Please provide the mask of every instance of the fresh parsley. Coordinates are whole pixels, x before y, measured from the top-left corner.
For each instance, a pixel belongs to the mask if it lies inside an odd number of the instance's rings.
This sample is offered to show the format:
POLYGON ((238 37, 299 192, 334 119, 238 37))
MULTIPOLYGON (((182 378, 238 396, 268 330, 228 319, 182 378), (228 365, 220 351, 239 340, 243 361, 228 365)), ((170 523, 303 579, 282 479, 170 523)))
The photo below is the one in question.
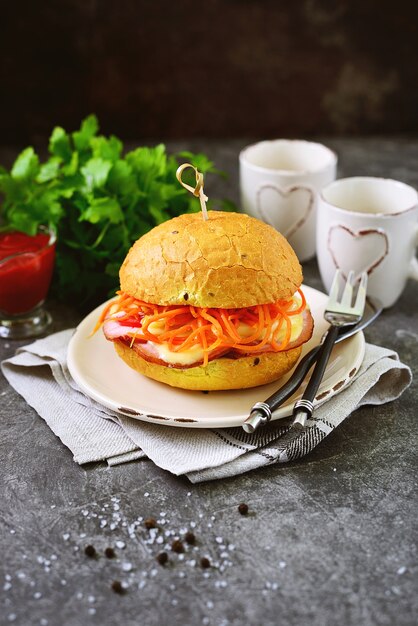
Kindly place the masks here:
MULTIPOLYGON (((0 210, 0 230, 16 230, 35 235, 39 225, 48 224, 56 228, 58 234, 56 268, 53 283, 53 295, 81 309, 86 309, 98 303, 118 287, 118 270, 127 252, 135 240, 159 223, 183 213, 201 210, 199 202, 178 183, 175 176, 178 165, 187 160, 205 174, 223 175, 205 155, 185 152, 169 156, 163 144, 152 147, 139 147, 123 155, 123 144, 117 137, 100 135, 98 121, 95 115, 91 115, 83 121, 79 130, 68 134, 62 127, 53 128, 48 147, 49 157, 43 164, 31 146, 19 154, 10 170, 0 167, 0 190, 3 200, 0 210)), ((226 200, 220 202, 224 211, 235 207, 226 200)))

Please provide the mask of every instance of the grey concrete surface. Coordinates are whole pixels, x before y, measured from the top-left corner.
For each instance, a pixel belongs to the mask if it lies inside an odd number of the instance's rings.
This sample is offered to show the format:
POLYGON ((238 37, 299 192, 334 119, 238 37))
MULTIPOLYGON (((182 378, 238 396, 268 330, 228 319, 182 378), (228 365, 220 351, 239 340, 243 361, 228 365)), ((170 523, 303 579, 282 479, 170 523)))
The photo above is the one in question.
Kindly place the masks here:
MULTIPOLYGON (((163 626, 167 624, 223 626, 259 625, 320 626, 411 626, 417 623, 417 517, 416 488, 418 329, 418 288, 410 282, 399 302, 366 331, 366 340, 395 349, 412 368, 416 379, 399 401, 378 408, 366 407, 354 413, 306 459, 286 466, 273 466, 221 482, 192 485, 184 478, 176 478, 145 460, 112 468, 100 463, 80 468, 39 416, 9 386, 0 374, 0 410, 1 490, 0 513, 0 623, 27 626, 163 626), (155 557, 175 537, 183 537, 186 530, 193 530, 197 542, 180 555, 168 549, 169 563, 162 568, 155 557), (160 531, 148 531, 143 524, 149 516, 157 519, 160 531), (116 579, 128 587, 122 596, 111 590, 111 583, 116 579), (83 551, 88 543, 94 546, 99 556, 90 559, 83 551), (249 504, 249 515, 241 516, 236 508, 241 501, 249 504), (204 570, 199 563, 203 555, 209 558, 212 567, 204 570), (116 558, 105 558, 104 549, 114 547, 116 558)), ((327 140, 340 156, 339 176, 357 174, 390 176, 418 186, 418 141, 373 139, 353 140, 327 140)), ((228 194, 237 201, 237 153, 244 142, 201 142, 188 143, 186 147, 203 149, 232 177, 225 183, 216 183, 211 195, 228 194)), ((75 312, 50 302, 54 331, 75 325, 79 319, 75 312)), ((315 261, 304 266, 306 284, 322 288, 315 261)), ((0 360, 13 354, 20 343, 0 340, 0 360)))

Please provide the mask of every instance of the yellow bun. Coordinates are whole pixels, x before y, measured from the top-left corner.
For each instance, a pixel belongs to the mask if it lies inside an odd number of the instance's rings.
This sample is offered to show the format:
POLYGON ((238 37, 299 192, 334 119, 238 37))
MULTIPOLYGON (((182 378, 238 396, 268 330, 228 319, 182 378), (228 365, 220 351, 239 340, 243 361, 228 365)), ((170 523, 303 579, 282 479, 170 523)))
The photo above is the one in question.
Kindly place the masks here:
POLYGON ((287 351, 275 353, 271 352, 252 356, 245 356, 235 359, 223 357, 210 361, 206 367, 202 365, 183 369, 170 367, 147 361, 129 347, 116 340, 114 344, 117 353, 131 368, 148 377, 175 387, 191 390, 223 390, 248 388, 272 382, 285 374, 293 367, 300 356, 302 348, 297 347, 287 351))
POLYGON ((295 253, 285 238, 272 227, 254 218, 244 214, 208 211, 209 219, 205 221, 201 213, 185 214, 160 224, 142 237, 132 246, 120 270, 120 284, 123 291, 140 300, 161 305, 186 304, 200 307, 241 308, 290 298, 302 283, 302 271, 295 253))

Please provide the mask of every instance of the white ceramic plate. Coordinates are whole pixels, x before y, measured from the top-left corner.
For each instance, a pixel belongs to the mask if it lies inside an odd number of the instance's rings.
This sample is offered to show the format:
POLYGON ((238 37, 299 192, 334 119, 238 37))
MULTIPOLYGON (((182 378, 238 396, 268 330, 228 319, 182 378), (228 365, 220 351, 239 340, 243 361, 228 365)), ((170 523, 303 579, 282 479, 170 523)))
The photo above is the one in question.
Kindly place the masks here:
MULTIPOLYGON (((265 400, 291 376, 291 372, 277 382, 245 390, 208 392, 179 390, 147 378, 128 367, 117 355, 111 342, 106 340, 101 330, 91 337, 89 336, 96 323, 103 304, 87 316, 79 325, 70 341, 68 353, 68 367, 73 378, 86 394, 101 404, 119 413, 150 422, 179 427, 211 428, 222 428, 240 426, 247 417, 255 402, 265 400)), ((365 343, 364 334, 360 332, 335 346, 318 393, 322 402, 347 386, 360 366, 364 357, 365 343)), ((323 312, 327 299, 326 295, 305 285, 303 289, 315 321, 315 330, 312 338, 304 347, 302 356, 318 343, 328 324, 323 319, 323 312)), ((274 413, 273 419, 283 418, 291 414, 294 402, 303 394, 305 383, 287 402, 274 413)))

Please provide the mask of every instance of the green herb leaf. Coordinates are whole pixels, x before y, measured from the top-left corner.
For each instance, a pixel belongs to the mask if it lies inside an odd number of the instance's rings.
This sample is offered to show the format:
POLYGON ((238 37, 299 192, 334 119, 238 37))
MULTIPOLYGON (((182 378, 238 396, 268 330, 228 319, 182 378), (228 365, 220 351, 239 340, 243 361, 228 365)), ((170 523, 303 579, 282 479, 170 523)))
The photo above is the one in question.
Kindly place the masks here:
POLYGON ((123 220, 123 214, 120 206, 116 199, 108 197, 109 198, 94 198, 84 212, 80 216, 79 221, 88 221, 94 224, 99 222, 108 220, 113 224, 117 224, 123 220))
POLYGON ((39 158, 34 152, 33 147, 28 147, 18 156, 13 165, 11 171, 11 177, 16 180, 23 180, 28 179, 36 176, 39 170, 39 158))
POLYGON ((95 115, 91 115, 84 119, 81 125, 80 130, 72 133, 73 142, 76 150, 80 152, 89 148, 90 142, 97 132, 98 132, 99 126, 97 118, 95 115))
POLYGON ((61 161, 59 157, 51 157, 46 163, 41 166, 38 174, 36 177, 36 182, 41 183, 50 181, 54 179, 58 174, 60 166, 61 161))
POLYGON ((87 189, 90 191, 96 188, 102 187, 105 183, 112 165, 112 163, 101 158, 92 158, 87 162, 85 166, 80 169, 84 177, 87 189))
POLYGON ((72 151, 69 137, 63 128, 59 127, 55 127, 51 135, 49 142, 49 150, 52 155, 59 157, 66 163, 70 161, 72 155, 72 151))

